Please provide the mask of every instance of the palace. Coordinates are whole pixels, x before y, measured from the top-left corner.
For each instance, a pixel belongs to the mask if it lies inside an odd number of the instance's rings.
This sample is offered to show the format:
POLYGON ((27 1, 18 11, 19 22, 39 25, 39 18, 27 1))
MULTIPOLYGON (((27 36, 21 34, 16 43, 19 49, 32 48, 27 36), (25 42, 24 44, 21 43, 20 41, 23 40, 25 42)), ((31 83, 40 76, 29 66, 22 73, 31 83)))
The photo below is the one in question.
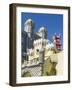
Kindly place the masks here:
POLYGON ((36 32, 34 31, 35 27, 35 23, 30 19, 29 19, 25 22, 24 26, 24 30, 22 30, 22 76, 23 76, 25 72, 30 72, 31 74, 31 76, 38 76, 50 74, 51 75, 56 75, 56 71, 55 69, 56 65, 58 62, 58 55, 62 52, 61 49, 62 48, 61 45, 61 38, 60 34, 58 37, 56 34, 52 37, 52 41, 48 40, 48 37, 46 28, 42 26, 42 28, 41 26, 38 32, 36 32), (54 67, 54 71, 50 70, 51 67, 54 67), (36 70, 37 69, 39 70, 36 70))

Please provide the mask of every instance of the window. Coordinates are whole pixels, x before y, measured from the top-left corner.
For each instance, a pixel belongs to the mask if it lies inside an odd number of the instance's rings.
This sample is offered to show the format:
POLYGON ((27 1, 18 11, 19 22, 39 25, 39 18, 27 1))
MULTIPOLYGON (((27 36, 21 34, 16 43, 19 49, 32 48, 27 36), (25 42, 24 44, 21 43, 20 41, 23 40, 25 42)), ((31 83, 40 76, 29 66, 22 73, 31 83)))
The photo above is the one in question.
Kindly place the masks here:
POLYGON ((39 52, 39 49, 36 49, 36 53, 38 56, 39 52))
POLYGON ((39 52, 39 49, 37 49, 37 52, 39 52))

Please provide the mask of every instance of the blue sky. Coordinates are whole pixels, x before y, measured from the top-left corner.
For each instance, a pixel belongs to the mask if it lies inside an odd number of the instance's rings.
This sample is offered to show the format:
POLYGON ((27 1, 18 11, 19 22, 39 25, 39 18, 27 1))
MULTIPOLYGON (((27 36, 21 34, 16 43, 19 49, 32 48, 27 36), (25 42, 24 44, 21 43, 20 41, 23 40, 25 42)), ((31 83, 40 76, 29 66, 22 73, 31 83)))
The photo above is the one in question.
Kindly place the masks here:
POLYGON ((45 14, 41 13, 43 14, 39 13, 26 13, 22 12, 21 15, 21 20, 22 30, 24 30, 24 24, 26 20, 30 18, 31 19, 35 22, 35 32, 37 32, 41 26, 44 26, 46 28, 48 35, 48 39, 51 40, 53 35, 54 35, 54 33, 58 34, 56 35, 61 34, 62 40, 62 44, 63 42, 63 15, 59 14, 45 14))

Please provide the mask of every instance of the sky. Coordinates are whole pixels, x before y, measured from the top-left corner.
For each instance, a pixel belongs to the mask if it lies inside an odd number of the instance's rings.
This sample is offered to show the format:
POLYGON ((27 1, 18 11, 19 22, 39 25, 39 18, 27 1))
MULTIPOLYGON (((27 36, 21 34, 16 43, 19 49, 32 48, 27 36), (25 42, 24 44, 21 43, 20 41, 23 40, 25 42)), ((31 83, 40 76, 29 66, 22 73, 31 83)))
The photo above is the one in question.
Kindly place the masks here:
POLYGON ((40 28, 40 27, 44 26, 45 27, 48 34, 48 39, 51 40, 53 35, 56 33, 57 35, 61 34, 62 42, 63 45, 63 15, 61 14, 50 14, 36 13, 26 13, 22 12, 21 15, 21 27, 23 31, 24 29, 24 24, 26 20, 30 18, 31 19, 33 20, 35 24, 35 28, 34 31, 37 32, 40 28))

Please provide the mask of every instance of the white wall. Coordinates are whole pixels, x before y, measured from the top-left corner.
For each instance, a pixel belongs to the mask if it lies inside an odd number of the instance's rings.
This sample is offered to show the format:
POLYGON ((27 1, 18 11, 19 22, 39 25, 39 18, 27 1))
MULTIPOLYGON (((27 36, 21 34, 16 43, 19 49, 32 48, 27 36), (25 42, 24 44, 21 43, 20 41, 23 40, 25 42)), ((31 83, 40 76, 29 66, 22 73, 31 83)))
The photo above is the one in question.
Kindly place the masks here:
MULTIPOLYGON (((36 86, 21 87, 12 87, 8 85, 9 79, 9 4, 12 3, 30 3, 41 4, 56 5, 60 5, 71 6, 71 9, 72 12, 72 7, 71 4, 72 6, 72 0, 0 0, 0 90, 38 90, 36 89, 44 90, 42 89, 49 90, 53 90, 51 89, 56 90, 60 89, 63 90, 71 90, 72 88, 72 82, 70 84, 59 84, 55 85, 54 83, 54 85, 50 85, 36 86)), ((72 13, 71 11, 71 16, 72 18, 72 13)), ((72 76, 72 72, 71 71, 71 76, 72 76)), ((71 77, 71 82, 72 80, 72 79, 71 77)), ((71 28, 72 30, 72 25, 71 28)), ((72 36, 71 37, 72 39, 72 36)), ((72 61, 71 62, 72 64, 72 61)))

